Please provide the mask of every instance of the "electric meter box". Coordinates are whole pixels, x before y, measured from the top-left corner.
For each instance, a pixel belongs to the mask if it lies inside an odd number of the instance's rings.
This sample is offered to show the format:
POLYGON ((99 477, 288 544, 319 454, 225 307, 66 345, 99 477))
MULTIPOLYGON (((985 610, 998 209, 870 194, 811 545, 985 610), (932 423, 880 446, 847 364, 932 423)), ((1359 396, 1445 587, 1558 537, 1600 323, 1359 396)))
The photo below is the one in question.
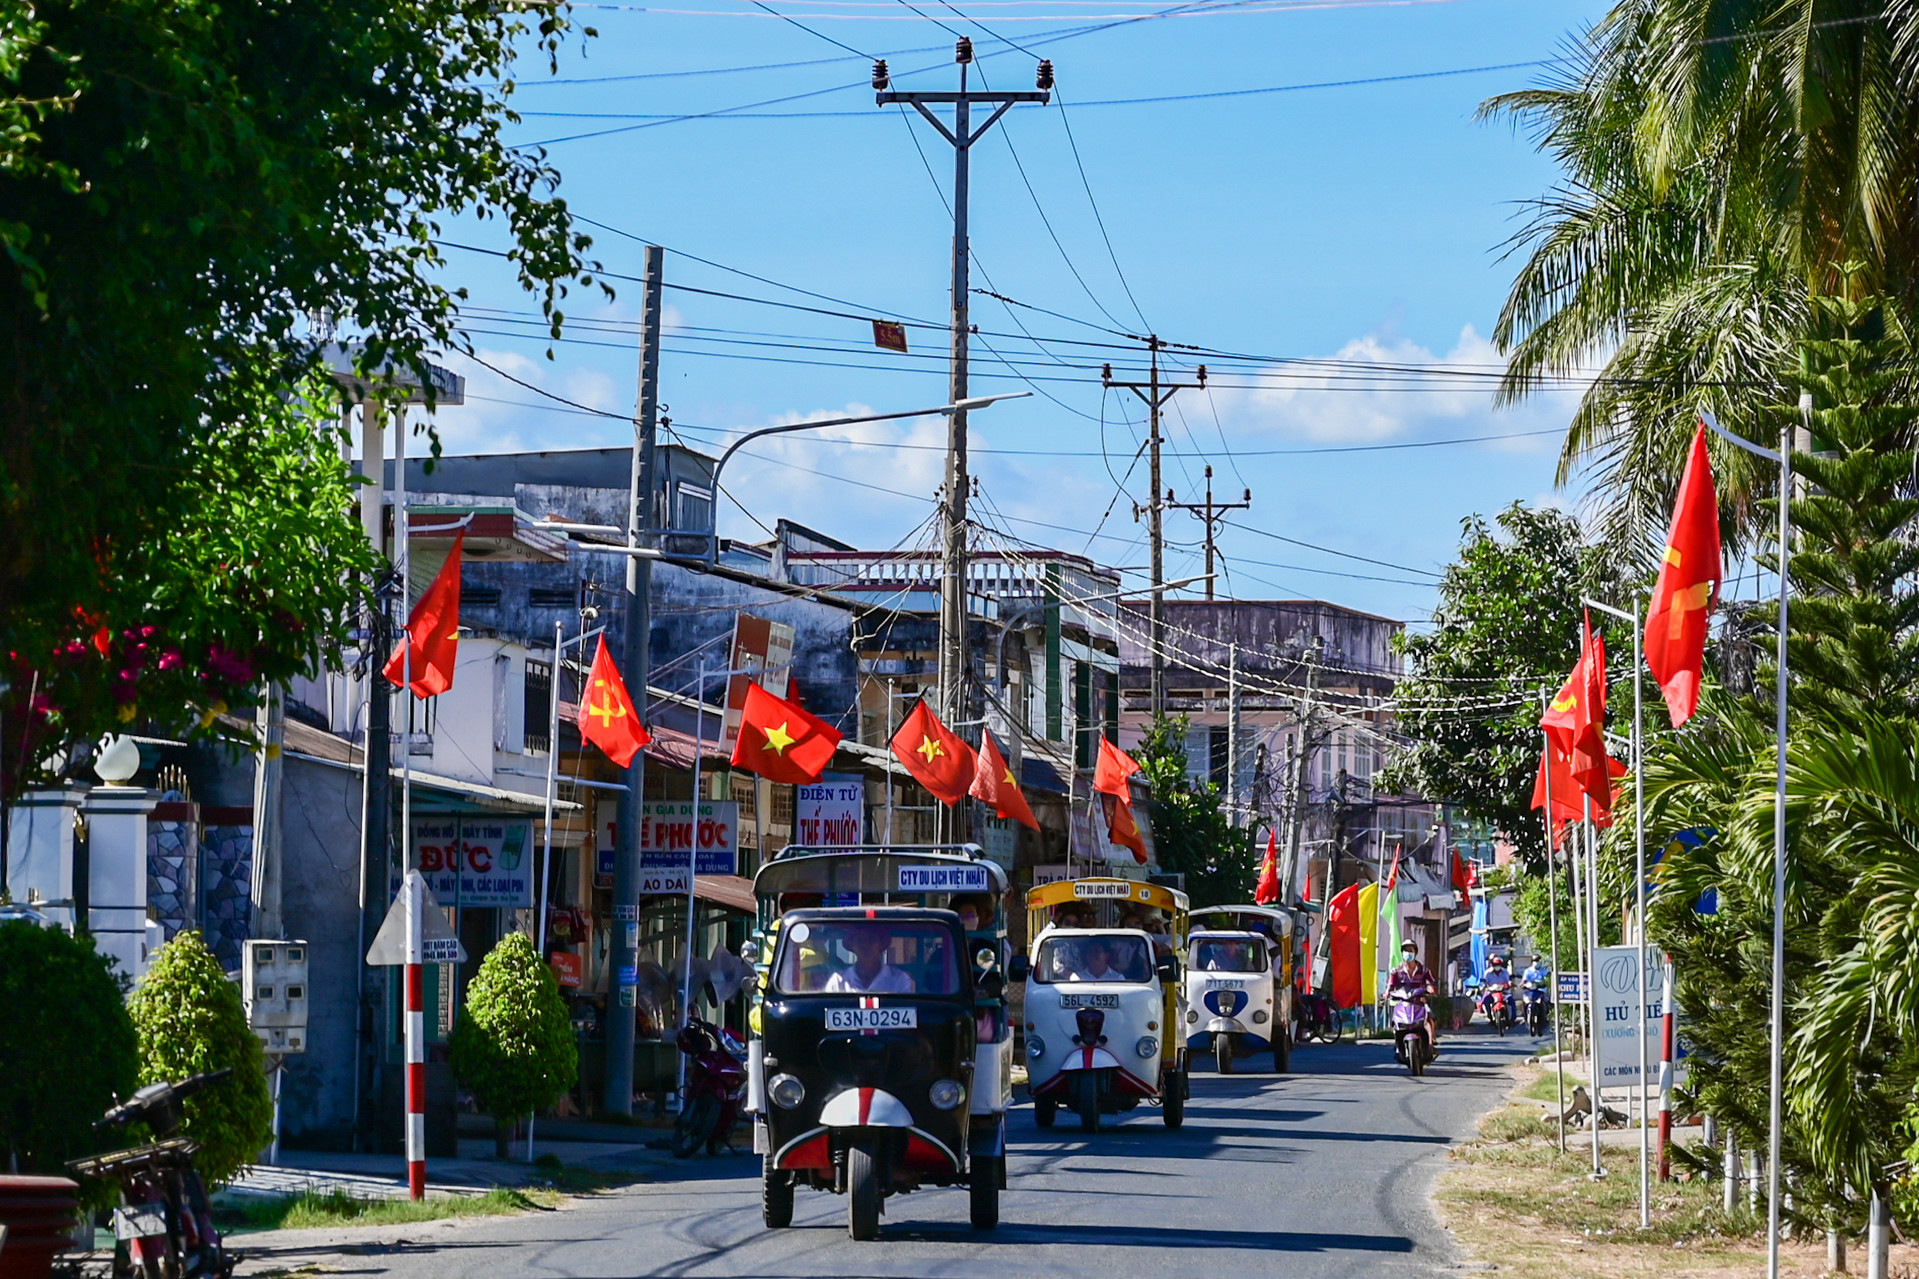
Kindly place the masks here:
POLYGON ((309 947, 305 941, 250 940, 246 943, 243 962, 242 987, 248 1023, 269 1054, 292 1054, 305 1052, 309 1004, 309 947))

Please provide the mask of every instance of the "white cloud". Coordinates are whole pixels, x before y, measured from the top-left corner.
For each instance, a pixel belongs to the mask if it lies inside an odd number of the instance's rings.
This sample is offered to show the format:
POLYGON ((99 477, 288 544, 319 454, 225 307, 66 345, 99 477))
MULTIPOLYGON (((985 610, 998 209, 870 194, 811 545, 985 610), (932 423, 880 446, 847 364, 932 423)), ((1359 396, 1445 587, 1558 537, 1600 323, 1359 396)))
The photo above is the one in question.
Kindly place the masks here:
POLYGON ((444 451, 451 454, 589 447, 624 442, 631 432, 621 419, 594 417, 518 383, 524 382, 578 405, 624 416, 632 411, 630 398, 622 402, 623 388, 612 378, 593 367, 561 367, 516 351, 480 348, 476 360, 453 355, 445 362, 466 378, 467 401, 463 406, 442 408, 435 419, 444 451))
MULTIPOLYGON (((891 544, 926 512, 943 477, 946 422, 939 416, 878 422, 853 423, 770 437, 748 444, 728 465, 722 477, 725 487, 768 525, 782 515, 858 545, 891 544)), ((857 401, 842 408, 783 413, 760 425, 780 425, 862 416, 875 410, 857 401)), ((763 530, 728 504, 722 518, 722 532, 751 539, 766 536, 763 530)), ((725 444, 701 445, 716 454, 725 444)))

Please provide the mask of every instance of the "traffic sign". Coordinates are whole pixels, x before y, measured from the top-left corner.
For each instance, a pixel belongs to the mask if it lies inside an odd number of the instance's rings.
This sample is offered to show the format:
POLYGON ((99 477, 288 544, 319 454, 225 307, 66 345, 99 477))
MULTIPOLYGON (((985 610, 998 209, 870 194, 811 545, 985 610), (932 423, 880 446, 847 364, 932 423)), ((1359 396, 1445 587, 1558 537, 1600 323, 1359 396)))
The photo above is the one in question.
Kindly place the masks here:
POLYGON ((1583 972, 1563 972, 1556 974, 1556 1002, 1564 1004, 1582 1004, 1589 1001, 1589 987, 1588 974, 1583 972))
MULTIPOLYGON (((431 890, 417 872, 409 871, 408 878, 420 880, 415 889, 420 893, 419 927, 422 953, 420 962, 466 962, 467 956, 431 890)), ((373 966, 400 965, 407 962, 407 923, 404 898, 409 886, 404 880, 367 953, 366 963, 373 966)))

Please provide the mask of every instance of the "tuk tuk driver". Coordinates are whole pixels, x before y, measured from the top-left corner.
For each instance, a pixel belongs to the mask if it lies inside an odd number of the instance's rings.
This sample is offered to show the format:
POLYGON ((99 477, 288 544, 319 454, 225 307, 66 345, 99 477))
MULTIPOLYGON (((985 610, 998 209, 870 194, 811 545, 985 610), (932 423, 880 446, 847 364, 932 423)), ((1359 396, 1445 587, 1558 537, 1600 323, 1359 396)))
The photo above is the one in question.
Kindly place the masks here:
MULTIPOLYGON (((1401 944, 1402 963, 1391 972, 1388 988, 1401 987, 1413 992, 1430 995, 1437 993, 1438 985, 1434 974, 1419 960, 1417 942, 1408 939, 1401 944)), ((1438 1054, 1440 1029, 1437 1017, 1428 1017, 1428 1024, 1434 1055, 1438 1054)))
POLYGON ((1224 971, 1235 972, 1246 971, 1249 958, 1246 942, 1228 941, 1215 944, 1209 948, 1210 953, 1205 966, 1206 971, 1224 971))
POLYGON ((1081 964, 1072 974, 1070 979, 1078 981, 1121 981, 1126 980, 1122 973, 1111 966, 1111 953, 1107 942, 1099 936, 1085 939, 1081 949, 1081 964))
POLYGON ((827 993, 877 993, 910 994, 915 992, 915 985, 910 975, 891 966, 886 954, 891 939, 879 928, 865 927, 854 932, 848 942, 856 961, 829 977, 823 989, 827 993))

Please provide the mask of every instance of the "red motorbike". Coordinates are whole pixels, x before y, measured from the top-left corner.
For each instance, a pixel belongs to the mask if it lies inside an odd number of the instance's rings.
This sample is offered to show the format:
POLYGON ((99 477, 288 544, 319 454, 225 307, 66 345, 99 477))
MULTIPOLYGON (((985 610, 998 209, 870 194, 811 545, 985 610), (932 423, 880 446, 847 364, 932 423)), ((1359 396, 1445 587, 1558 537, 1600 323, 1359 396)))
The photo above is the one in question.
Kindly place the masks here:
POLYGON ((710 1156, 724 1148, 732 1153, 730 1137, 741 1112, 746 1083, 745 1044, 732 1032, 694 1016, 676 1038, 678 1048, 688 1059, 680 1113, 674 1128, 673 1153, 678 1158, 691 1158, 703 1145, 710 1156))
POLYGON ((1502 984, 1488 986, 1481 1002, 1487 1019, 1494 1025, 1499 1035, 1503 1036, 1515 1023, 1510 986, 1502 984))

